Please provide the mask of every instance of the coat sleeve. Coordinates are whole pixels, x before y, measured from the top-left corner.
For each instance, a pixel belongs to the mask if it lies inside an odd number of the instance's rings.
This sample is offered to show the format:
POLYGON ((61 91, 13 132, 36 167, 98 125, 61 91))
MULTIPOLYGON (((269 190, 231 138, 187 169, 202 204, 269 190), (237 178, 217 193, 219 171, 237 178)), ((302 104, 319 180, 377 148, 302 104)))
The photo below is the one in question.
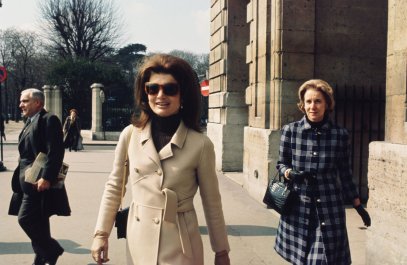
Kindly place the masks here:
POLYGON ((283 175, 286 170, 293 167, 292 164, 292 154, 291 139, 292 135, 289 124, 282 127, 281 134, 279 150, 279 159, 277 163, 277 168, 279 172, 280 175, 283 175))
POLYGON ((211 142, 209 138, 205 137, 199 163, 197 172, 200 192, 201 197, 206 221, 207 225, 211 244, 213 251, 218 252, 224 250, 230 251, 227 235, 225 222, 222 207, 221 198, 215 164, 215 155, 213 143, 211 142))
MULTIPOLYGON (((98 231, 106 232, 110 235, 115 219, 116 213, 119 208, 121 199, 121 194, 123 182, 123 175, 125 167, 125 161, 127 157, 128 144, 128 140, 130 137, 132 132, 131 127, 132 125, 127 126, 120 135, 118 143, 115 150, 115 155, 113 164, 113 168, 111 172, 105 185, 104 191, 102 197, 95 229, 95 234, 97 230, 98 231)), ((127 183, 127 175, 126 178, 124 185, 128 184, 127 183)))
POLYGON ((337 162, 340 179, 342 187, 342 193, 345 200, 351 200, 359 196, 355 185, 353 182, 353 176, 350 160, 351 158, 349 150, 350 150, 349 145, 349 137, 348 132, 343 128, 339 134, 340 139, 339 144, 338 157, 337 162))

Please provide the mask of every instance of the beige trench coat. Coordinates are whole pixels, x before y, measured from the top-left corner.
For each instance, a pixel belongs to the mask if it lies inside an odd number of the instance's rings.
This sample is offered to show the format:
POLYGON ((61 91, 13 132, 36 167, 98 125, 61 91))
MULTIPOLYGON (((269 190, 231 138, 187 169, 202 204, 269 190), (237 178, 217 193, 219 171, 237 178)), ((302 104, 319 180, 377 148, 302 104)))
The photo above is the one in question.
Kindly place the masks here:
POLYGON ((215 157, 213 144, 207 136, 189 129, 182 122, 170 142, 158 154, 152 140, 150 123, 142 130, 131 125, 125 128, 121 134, 116 148, 113 169, 106 184, 100 207, 99 214, 95 231, 104 231, 110 233, 120 201, 123 171, 127 152, 129 159, 129 182, 132 193, 132 200, 130 208, 127 231, 127 238, 130 255, 134 265, 155 265, 159 264, 190 265, 203 265, 203 247, 196 214, 193 204, 193 198, 199 188, 212 248, 215 252, 229 249, 215 165, 215 157))

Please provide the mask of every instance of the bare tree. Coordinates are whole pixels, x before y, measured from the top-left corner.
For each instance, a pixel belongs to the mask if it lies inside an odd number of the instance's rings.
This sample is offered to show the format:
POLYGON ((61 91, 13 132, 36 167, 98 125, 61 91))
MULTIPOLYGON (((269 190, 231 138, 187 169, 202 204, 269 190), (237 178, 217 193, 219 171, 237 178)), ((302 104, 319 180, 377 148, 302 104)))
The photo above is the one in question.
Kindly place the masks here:
POLYGON ((6 80, 5 87, 6 111, 14 116, 18 113, 18 104, 19 94, 24 88, 42 86, 45 75, 45 68, 47 64, 45 58, 48 58, 44 54, 42 42, 36 33, 28 31, 22 31, 11 28, 4 31, 0 31, 0 57, 1 61, 8 71, 8 79, 6 80))
POLYGON ((118 16, 118 12, 112 0, 42 0, 39 5, 42 18, 45 22, 45 26, 47 35, 47 39, 51 42, 57 53, 65 59, 85 58, 94 61, 100 58, 114 49, 117 45, 119 39, 121 26, 118 16))
POLYGON ((210 54, 206 53, 199 54, 187 51, 177 50, 173 50, 168 53, 170 54, 179 57, 187 61, 192 67, 196 72, 200 80, 201 79, 205 79, 206 75, 206 71, 208 71, 209 67, 209 55, 210 54))

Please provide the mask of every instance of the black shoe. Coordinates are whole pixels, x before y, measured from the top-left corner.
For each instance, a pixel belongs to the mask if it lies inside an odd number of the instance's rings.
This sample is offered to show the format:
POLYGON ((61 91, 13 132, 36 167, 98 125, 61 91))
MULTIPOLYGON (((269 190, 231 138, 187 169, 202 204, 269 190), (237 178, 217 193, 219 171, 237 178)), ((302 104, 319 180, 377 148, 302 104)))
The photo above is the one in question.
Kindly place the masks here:
POLYGON ((60 255, 61 256, 63 254, 64 250, 62 249, 60 253, 53 257, 46 260, 44 264, 45 265, 55 265, 60 255))
POLYGON ((56 265, 56 263, 59 257, 59 255, 55 257, 48 260, 43 264, 45 265, 56 265))
POLYGON ((43 257, 36 254, 35 256, 34 263, 31 265, 45 265, 45 259, 43 257))

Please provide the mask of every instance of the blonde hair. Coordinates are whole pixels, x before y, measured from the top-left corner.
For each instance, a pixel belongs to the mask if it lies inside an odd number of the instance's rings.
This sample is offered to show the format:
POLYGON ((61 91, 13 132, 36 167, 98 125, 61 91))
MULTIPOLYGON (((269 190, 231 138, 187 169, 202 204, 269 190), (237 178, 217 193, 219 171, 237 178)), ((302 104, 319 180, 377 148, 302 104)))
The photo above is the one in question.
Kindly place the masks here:
POLYGON ((323 94, 327 104, 327 111, 331 112, 333 111, 335 106, 334 93, 332 88, 326 81, 319 79, 312 79, 303 83, 300 87, 298 91, 299 102, 297 104, 298 108, 304 113, 305 113, 304 102, 304 98, 305 92, 309 89, 313 89, 317 91, 319 91, 323 94))

